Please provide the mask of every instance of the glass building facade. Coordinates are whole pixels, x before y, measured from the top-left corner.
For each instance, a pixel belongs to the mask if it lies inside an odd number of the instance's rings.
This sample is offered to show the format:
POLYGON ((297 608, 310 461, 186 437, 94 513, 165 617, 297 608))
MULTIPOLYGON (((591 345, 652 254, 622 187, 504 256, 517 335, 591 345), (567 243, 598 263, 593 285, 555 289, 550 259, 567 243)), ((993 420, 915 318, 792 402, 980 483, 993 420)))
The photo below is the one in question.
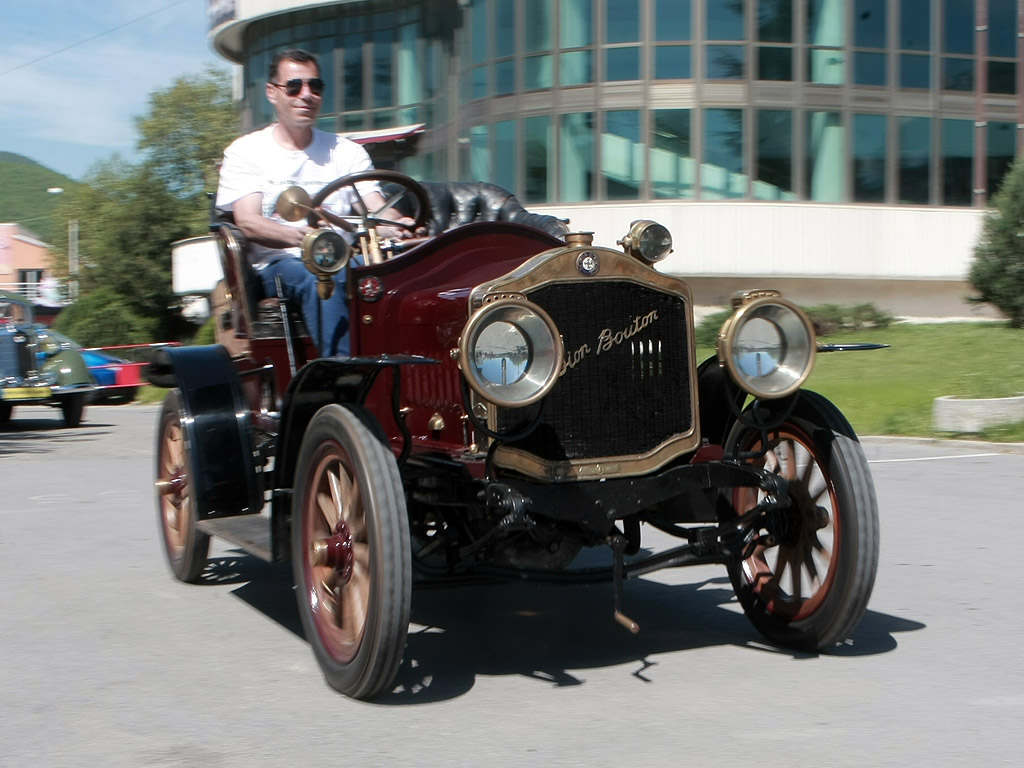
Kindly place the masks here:
POLYGON ((267 123, 272 117, 263 93, 270 57, 281 48, 299 46, 318 54, 326 83, 322 128, 350 132, 424 123, 416 154, 401 161, 400 169, 420 179, 487 180, 509 188, 528 204, 686 200, 752 200, 919 206, 984 206, 1019 148, 1024 112, 1022 58, 1023 3, 1018 0, 369 0, 313 4, 282 1, 276 13, 245 19, 245 1, 238 0, 239 15, 215 26, 213 37, 219 52, 243 65, 244 100, 251 128, 267 123))

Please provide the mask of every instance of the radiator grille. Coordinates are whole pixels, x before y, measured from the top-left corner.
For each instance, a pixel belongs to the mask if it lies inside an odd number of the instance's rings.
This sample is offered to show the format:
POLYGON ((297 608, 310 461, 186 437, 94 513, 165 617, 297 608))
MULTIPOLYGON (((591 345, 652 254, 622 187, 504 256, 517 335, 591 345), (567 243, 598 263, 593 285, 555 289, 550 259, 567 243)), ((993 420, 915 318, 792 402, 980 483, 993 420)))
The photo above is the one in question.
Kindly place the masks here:
POLYGON ((530 435, 508 444, 548 462, 645 454, 674 436, 688 432, 692 426, 686 302, 683 298, 628 281, 595 281, 552 284, 531 292, 528 298, 549 313, 563 336, 568 363, 572 364, 542 403, 523 409, 499 409, 498 418, 499 432, 514 434, 540 415, 540 423, 530 435))

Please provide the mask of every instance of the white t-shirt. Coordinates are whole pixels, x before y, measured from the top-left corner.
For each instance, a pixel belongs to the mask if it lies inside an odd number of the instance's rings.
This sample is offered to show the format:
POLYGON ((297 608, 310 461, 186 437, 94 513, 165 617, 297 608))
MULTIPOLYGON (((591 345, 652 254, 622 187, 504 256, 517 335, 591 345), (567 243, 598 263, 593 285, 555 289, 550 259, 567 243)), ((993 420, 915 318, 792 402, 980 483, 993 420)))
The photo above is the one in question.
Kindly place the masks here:
MULTIPOLYGON (((290 226, 303 226, 306 222, 305 217, 296 222, 285 222, 273 211, 277 198, 289 186, 301 186, 312 196, 329 183, 343 176, 372 169, 372 162, 363 147, 338 135, 314 129, 312 142, 303 151, 283 148, 273 137, 273 125, 239 137, 225 150, 220 172, 216 203, 219 208, 231 210, 236 201, 255 192, 262 193, 262 214, 290 226)), ((324 206, 333 213, 344 215, 351 213, 355 197, 348 188, 331 195, 324 206)), ((253 243, 250 247, 250 258, 257 266, 282 253, 299 257, 299 249, 272 249, 253 243)), ((360 194, 364 195, 377 188, 371 183, 365 187, 360 183, 360 194)))

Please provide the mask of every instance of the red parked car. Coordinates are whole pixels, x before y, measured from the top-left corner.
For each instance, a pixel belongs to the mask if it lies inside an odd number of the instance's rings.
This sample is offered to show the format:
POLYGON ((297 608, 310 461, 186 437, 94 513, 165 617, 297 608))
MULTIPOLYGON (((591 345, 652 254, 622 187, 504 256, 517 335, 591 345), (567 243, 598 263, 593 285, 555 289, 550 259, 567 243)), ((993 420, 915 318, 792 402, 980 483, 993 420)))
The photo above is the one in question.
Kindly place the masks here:
MULTIPOLYGON (((696 360, 692 298, 686 282, 652 268, 672 248, 669 231, 653 221, 636 221, 615 249, 597 244, 555 218, 527 213, 510 194, 490 185, 422 184, 390 171, 339 178, 311 201, 292 189, 277 204, 282 217, 317 219, 315 211, 328 194, 372 177, 384 183, 390 202, 430 228, 431 236, 403 246, 378 238, 379 212, 350 220, 365 265, 348 268, 352 357, 320 358, 292 309, 256 293, 240 232, 226 222, 216 226, 226 280, 215 294, 218 345, 161 349, 146 376, 170 388, 160 416, 156 470, 159 520, 171 570, 181 581, 201 581, 211 536, 222 537, 267 561, 291 560, 303 627, 328 684, 347 695, 365 699, 388 691, 404 653, 414 573, 440 576, 478 572, 542 579, 567 572, 583 548, 609 548, 610 614, 631 632, 639 629, 629 615, 624 579, 661 568, 710 563, 723 564, 747 617, 773 643, 810 651, 827 650, 848 637, 866 610, 878 559, 879 525, 872 479, 856 435, 838 408, 803 386, 820 348, 806 314, 772 289, 737 293, 733 314, 720 331, 717 356, 696 360), (653 528, 678 538, 678 546, 649 556, 640 552, 644 534, 653 528)), ((349 262, 352 248, 339 232, 325 226, 304 243, 305 264, 325 279, 349 262)))

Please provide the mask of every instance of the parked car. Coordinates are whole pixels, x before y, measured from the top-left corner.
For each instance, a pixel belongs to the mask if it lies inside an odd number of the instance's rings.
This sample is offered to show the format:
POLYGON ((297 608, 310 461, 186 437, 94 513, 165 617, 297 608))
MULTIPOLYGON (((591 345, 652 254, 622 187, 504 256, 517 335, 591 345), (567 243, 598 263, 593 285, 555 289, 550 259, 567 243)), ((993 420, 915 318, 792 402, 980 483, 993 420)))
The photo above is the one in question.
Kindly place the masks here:
POLYGON ((745 614, 770 642, 806 651, 827 651, 850 636, 868 604, 878 562, 879 522, 871 475, 854 430, 833 403, 803 387, 820 347, 805 313, 772 289, 739 292, 719 335, 717 356, 697 361, 691 291, 685 281, 653 269, 672 248, 669 230, 654 221, 636 221, 615 248, 598 245, 555 218, 527 213, 510 194, 490 185, 420 184, 398 173, 377 171, 338 179, 313 198, 289 189, 276 205, 282 217, 319 225, 319 207, 329 195, 368 179, 383 182, 390 203, 431 229, 431 236, 403 245, 378 238, 381 210, 334 224, 353 230, 360 266, 344 234, 324 225, 303 241, 304 262, 330 291, 330 276, 347 265, 352 357, 320 358, 290 306, 257 294, 242 235, 228 222, 215 225, 225 278, 215 295, 218 345, 161 349, 146 376, 169 390, 159 418, 156 466, 158 520, 171 570, 180 581, 201 581, 213 535, 269 561, 291 560, 303 628, 328 685, 354 698, 371 698, 389 690, 404 652, 414 574, 435 578, 472 573, 544 580, 573 574, 580 550, 599 546, 610 551, 610 615, 632 633, 640 630, 628 611, 625 579, 662 568, 711 563, 723 565, 745 614), (646 555, 641 542, 652 529, 677 537, 678 546, 646 555))
POLYGON ((11 420, 15 405, 44 404, 61 408, 66 427, 76 427, 80 425, 87 400, 95 388, 95 383, 79 351, 68 341, 60 340, 35 324, 32 305, 24 296, 0 290, 0 424, 11 420))

